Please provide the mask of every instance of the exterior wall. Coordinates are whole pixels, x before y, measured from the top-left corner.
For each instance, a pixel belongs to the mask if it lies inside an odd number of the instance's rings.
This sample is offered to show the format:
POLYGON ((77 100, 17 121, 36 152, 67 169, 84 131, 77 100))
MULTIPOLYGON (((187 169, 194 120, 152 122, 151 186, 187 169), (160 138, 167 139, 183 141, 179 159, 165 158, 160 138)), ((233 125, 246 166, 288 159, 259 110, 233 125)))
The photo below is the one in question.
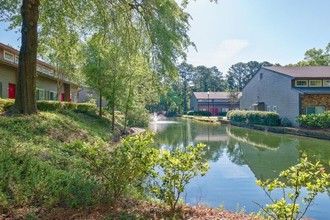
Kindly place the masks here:
POLYGON ((240 107, 239 102, 232 104, 228 102, 224 102, 214 101, 214 99, 209 99, 209 104, 207 101, 199 102, 198 101, 195 95, 193 94, 191 98, 190 107, 190 109, 195 111, 202 110, 207 111, 209 107, 209 111, 214 115, 219 115, 216 113, 224 112, 224 108, 227 109, 231 110, 233 109, 237 109, 240 107))
MULTIPOLYGON (((96 93, 96 92, 92 90, 87 88, 83 88, 82 90, 78 91, 78 102, 82 102, 82 103, 90 101, 90 99, 95 99, 96 101, 96 105, 99 106, 100 106, 100 101, 99 97, 96 93)), ((103 96, 102 101, 102 107, 106 107, 107 106, 107 102, 103 96)))
POLYGON ((330 94, 322 94, 314 95, 310 94, 308 95, 302 95, 301 98, 302 98, 301 103, 301 112, 302 114, 306 114, 306 110, 307 106, 325 106, 325 107, 328 112, 330 109, 330 94))
POLYGON ((8 98, 8 87, 9 83, 14 84, 16 84, 17 80, 17 75, 16 70, 17 72, 16 68, 0 63, 0 81, 2 85, 2 91, 0 94, 2 94, 2 97, 0 98, 8 98))
MULTIPOLYGON (((8 98, 9 94, 8 93, 8 84, 17 84, 18 61, 18 57, 19 51, 0 43, 0 87, 1 91, 0 94, 0 98, 8 98), (5 59, 5 50, 7 55, 10 54, 13 56, 13 59, 5 59)), ((49 100, 49 92, 51 91, 56 94, 57 88, 57 81, 53 73, 54 67, 48 64, 38 60, 37 65, 38 75, 36 79, 36 88, 41 89, 45 91, 44 97, 49 100)), ((68 101, 72 100, 75 101, 77 100, 78 86, 70 83, 71 82, 64 82, 64 86, 61 93, 65 93, 65 100, 68 101)))
POLYGON ((198 103, 195 95, 193 94, 191 98, 190 105, 190 110, 198 111, 196 110, 200 109, 198 107, 198 103))
MULTIPOLYGON (((53 80, 49 79, 39 76, 38 75, 36 82, 36 86, 37 88, 47 90, 52 91, 56 93, 57 91, 57 82, 53 80)), ((62 91, 63 93, 63 90, 62 91)))
POLYGON ((261 102, 265 102, 265 108, 270 107, 272 111, 276 105, 277 111, 282 118, 286 117, 294 124, 292 125, 297 125, 296 118, 299 114, 299 94, 297 90, 292 87, 292 79, 291 77, 276 73, 262 68, 250 81, 243 90, 242 96, 240 100, 240 108, 250 110, 248 109, 253 109, 252 105, 261 102), (262 74, 262 78, 260 80, 260 74, 262 74))

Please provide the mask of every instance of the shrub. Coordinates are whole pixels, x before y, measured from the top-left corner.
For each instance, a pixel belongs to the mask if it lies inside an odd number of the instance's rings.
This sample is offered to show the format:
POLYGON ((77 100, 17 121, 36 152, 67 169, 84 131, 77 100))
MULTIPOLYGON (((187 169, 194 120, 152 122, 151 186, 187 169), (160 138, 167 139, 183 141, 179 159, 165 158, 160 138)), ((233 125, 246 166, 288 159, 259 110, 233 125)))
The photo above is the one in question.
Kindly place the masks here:
POLYGON ((195 115, 195 112, 193 111, 189 111, 185 114, 188 115, 195 115))
POLYGON ((219 115, 220 116, 224 116, 225 117, 226 116, 228 112, 219 112, 218 116, 219 115))
POLYGON ((262 187, 264 191, 273 203, 264 207, 260 206, 265 215, 266 215, 272 219, 302 219, 308 209, 319 192, 320 193, 326 191, 330 184, 330 174, 325 173, 325 168, 318 162, 314 164, 308 161, 307 157, 300 159, 300 163, 286 170, 281 172, 280 177, 285 178, 283 182, 278 179, 272 181, 268 180, 265 181, 257 180, 257 184, 262 187), (271 192, 279 188, 283 193, 283 197, 278 199, 272 198, 271 192), (303 211, 300 211, 299 198, 306 206, 303 211), (302 198, 301 197, 303 189, 307 189, 307 195, 302 198))
POLYGON ((39 111, 53 111, 61 109, 70 110, 74 110, 76 109, 89 111, 93 111, 97 108, 96 107, 94 104, 88 103, 77 103, 58 101, 40 100, 38 100, 37 103, 37 107, 39 111))
POLYGON ((61 102, 57 101, 51 101, 39 100, 41 101, 37 101, 37 107, 39 111, 54 111, 63 107, 61 107, 61 102))
POLYGON ((0 112, 4 112, 8 110, 9 110, 9 108, 13 106, 15 100, 13 99, 1 99, 0 97, 0 112))
POLYGON ((300 127, 305 128, 320 128, 325 129, 330 128, 330 113, 329 111, 321 114, 317 114, 303 115, 298 116, 297 121, 300 127))
POLYGON ((154 165, 157 160, 156 159, 158 155, 156 149, 151 147, 153 140, 152 134, 141 134, 131 137, 125 138, 120 145, 111 152, 106 147, 101 145, 91 146, 81 142, 76 142, 69 145, 70 148, 73 149, 85 159, 85 163, 90 175, 94 176, 105 187, 113 202, 117 202, 128 190, 131 190, 135 187, 139 187, 148 174, 154 173, 154 165))
POLYGON ((292 123, 288 118, 284 117, 285 118, 281 118, 281 126, 286 127, 292 127, 292 123))
POLYGON ((185 150, 177 149, 171 152, 167 150, 160 150, 160 156, 158 164, 157 162, 158 167, 162 173, 153 183, 152 191, 155 196, 169 205, 173 214, 176 209, 180 196, 184 191, 185 187, 193 177, 199 174, 203 175, 207 172, 208 168, 208 164, 202 161, 202 157, 203 151, 206 145, 200 144, 196 147, 188 146, 185 150))
POLYGON ((150 119, 150 118, 149 114, 145 108, 138 108, 131 111, 130 110, 127 116, 127 126, 130 127, 137 127, 144 128, 148 127, 150 119))
POLYGON ((276 126, 280 124, 280 118, 278 114, 273 112, 255 111, 248 111, 232 110, 227 113, 227 118, 232 122, 247 124, 265 125, 268 126, 276 126))

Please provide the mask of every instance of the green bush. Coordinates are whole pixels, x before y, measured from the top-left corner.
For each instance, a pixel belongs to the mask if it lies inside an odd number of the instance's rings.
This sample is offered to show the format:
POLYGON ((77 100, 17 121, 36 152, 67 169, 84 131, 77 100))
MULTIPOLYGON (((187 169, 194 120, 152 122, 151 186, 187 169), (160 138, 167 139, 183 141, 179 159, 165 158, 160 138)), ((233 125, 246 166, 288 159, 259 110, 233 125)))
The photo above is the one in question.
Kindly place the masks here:
POLYGON ((77 108, 75 109, 88 111, 92 111, 96 110, 96 107, 98 107, 94 104, 90 103, 77 103, 77 108))
POLYGON ((228 120, 239 123, 248 124, 264 125, 269 126, 276 126, 280 125, 280 118, 278 114, 273 112, 257 111, 247 111, 233 110, 227 113, 227 115, 228 120))
POLYGON ((314 164, 310 162, 306 156, 300 159, 300 163, 280 173, 280 177, 284 180, 282 181, 277 178, 271 181, 269 179, 265 181, 257 180, 257 184, 262 187, 262 188, 272 203, 267 205, 264 207, 258 204, 262 210, 263 213, 270 219, 302 219, 318 194, 324 192, 328 189, 330 182, 330 174, 325 173, 325 168, 318 162, 314 164), (282 193, 282 198, 274 198, 270 193, 279 189, 282 193), (300 210, 299 200, 305 204, 305 208, 300 210), (303 191, 307 191, 306 195, 301 194, 303 191))
POLYGON ((145 108, 138 108, 131 111, 130 110, 127 116, 127 126, 130 127, 137 127, 144 128, 148 127, 150 119, 150 118, 149 114, 145 108))
POLYGON ((208 164, 202 160, 202 156, 204 153, 204 148, 207 146, 203 144, 198 144, 196 147, 188 146, 184 149, 177 149, 173 151, 165 150, 160 150, 160 155, 159 160, 157 164, 161 174, 153 181, 152 191, 155 196, 159 199, 163 201, 169 206, 173 214, 180 199, 180 195, 184 192, 186 186, 192 178, 200 174, 203 175, 208 171, 208 164))
POLYGON ((220 116, 224 116, 225 117, 226 116, 228 112, 219 112, 218 116, 219 115, 220 116))
POLYGON ((319 128, 325 129, 330 128, 330 111, 320 114, 318 114, 302 115, 298 116, 297 121, 300 127, 305 128, 312 128, 321 129, 319 128))
POLYGON ((77 103, 58 101, 52 101, 44 100, 40 100, 38 101, 37 102, 37 107, 39 111, 53 111, 61 109, 69 110, 73 110, 77 109, 82 110, 93 111, 97 108, 96 107, 94 104, 88 103, 77 103))
POLYGON ((157 149, 152 147, 153 139, 153 134, 140 134, 135 136, 125 138, 118 147, 111 152, 103 145, 90 146, 82 142, 76 142, 69 145, 70 148, 73 149, 85 159, 85 165, 87 166, 89 174, 95 177, 106 189, 106 193, 112 198, 112 202, 117 202, 117 200, 123 197, 128 191, 130 192, 135 188, 141 187, 146 177, 150 174, 154 173, 154 166, 158 156, 158 152, 157 149))
POLYGON ((189 111, 185 114, 188 115, 195 115, 195 112, 193 111, 189 111))
POLYGON ((8 110, 9 110, 9 108, 13 106, 15 100, 13 99, 1 99, 0 97, 0 112, 4 112, 8 110))

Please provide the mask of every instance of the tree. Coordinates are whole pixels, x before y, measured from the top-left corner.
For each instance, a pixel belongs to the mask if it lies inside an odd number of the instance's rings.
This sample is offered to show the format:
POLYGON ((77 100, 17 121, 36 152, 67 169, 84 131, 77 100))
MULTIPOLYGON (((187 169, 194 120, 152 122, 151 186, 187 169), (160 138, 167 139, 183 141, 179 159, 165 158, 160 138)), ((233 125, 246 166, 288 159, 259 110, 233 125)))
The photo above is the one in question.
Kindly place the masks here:
MULTIPOLYGON (((22 23, 21 32, 22 36, 21 41, 22 41, 19 55, 19 62, 16 97, 14 108, 11 109, 10 113, 35 114, 37 113, 36 99, 35 95, 36 83, 36 69, 37 57, 38 35, 37 29, 38 27, 39 10, 40 0, 23 0, 21 10, 22 23)), ((4 6, 11 7, 17 9, 14 4, 20 2, 18 1, 9 2, 1 2, 0 6, 1 10, 0 11, 2 15, 5 10, 4 6)))
POLYGON ((95 89, 99 96, 100 101, 99 112, 99 116, 102 117, 102 98, 104 95, 104 91, 107 87, 109 83, 109 76, 107 75, 107 71, 109 67, 109 63, 106 56, 106 48, 103 46, 102 41, 98 35, 94 35, 87 43, 82 52, 84 55, 84 63, 81 71, 85 74, 86 78, 86 82, 91 88, 95 89))
POLYGON ((192 77, 193 87, 193 91, 196 92, 218 91, 224 91, 225 89, 224 82, 222 74, 217 68, 218 67, 213 67, 209 68, 205 66, 197 66, 194 71, 192 77))
POLYGON ((305 56, 303 61, 299 61, 297 64, 293 64, 293 66, 326 66, 330 65, 330 43, 328 43, 328 44, 325 49, 325 50, 313 48, 308 50, 305 52, 305 56))
POLYGON ((56 12, 56 19, 61 19, 80 30, 81 37, 96 32, 106 26, 100 24, 113 22, 113 19, 119 17, 114 15, 122 14, 122 18, 126 18, 133 27, 145 34, 144 45, 147 45, 148 50, 144 52, 144 56, 148 57, 154 72, 160 74, 159 77, 173 76, 176 72, 175 62, 178 57, 185 57, 188 46, 192 44, 187 34, 189 27, 189 14, 183 11, 189 2, 186 0, 179 6, 175 0, 164 1, 120 1, 94 0, 89 1, 85 0, 76 0, 72 1, 64 0, 60 0, 56 2, 41 0, 22 0, 21 18, 19 15, 19 8, 21 1, 17 0, 2 0, 0 4, 1 20, 11 21, 12 26, 19 26, 22 19, 22 44, 19 61, 20 61, 17 88, 17 95, 14 107, 12 111, 25 114, 32 114, 37 113, 35 95, 36 73, 36 65, 38 42, 38 36, 37 27, 42 34, 44 28, 51 31, 55 22, 52 17, 56 12), (38 23, 39 13, 40 9, 42 19, 38 23))
MULTIPOLYGON (((230 67, 227 76, 227 80, 228 88, 231 90, 236 90, 241 91, 254 75, 260 70, 262 66, 271 66, 275 65, 265 61, 260 63, 256 61, 250 61, 247 63, 240 62, 235 64, 230 67)), ((278 66, 280 65, 278 64, 274 64, 278 66)))
POLYGON ((185 113, 188 109, 188 100, 190 96, 190 87, 189 85, 191 81, 191 77, 194 70, 194 66, 185 62, 182 62, 178 67, 179 72, 180 76, 180 80, 182 87, 181 97, 183 102, 183 110, 185 113))

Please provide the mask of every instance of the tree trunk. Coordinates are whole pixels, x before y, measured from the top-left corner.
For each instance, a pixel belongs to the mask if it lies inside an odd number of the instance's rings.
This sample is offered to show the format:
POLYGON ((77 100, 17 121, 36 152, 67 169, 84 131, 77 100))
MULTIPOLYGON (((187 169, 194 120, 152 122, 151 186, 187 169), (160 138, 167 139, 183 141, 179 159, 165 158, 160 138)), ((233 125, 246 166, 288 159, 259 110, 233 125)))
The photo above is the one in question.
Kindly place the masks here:
POLYGON ((102 103, 103 105, 102 100, 103 102, 102 97, 102 93, 100 93, 99 100, 99 116, 102 117, 102 103))
POLYGON ((21 9, 22 21, 22 42, 20 50, 19 58, 19 62, 16 97, 15 103, 11 111, 14 113, 27 114, 25 115, 35 114, 37 113, 36 98, 35 94, 36 88, 36 69, 37 59, 38 37, 37 27, 38 23, 39 14, 39 10, 40 0, 24 0, 21 9))

